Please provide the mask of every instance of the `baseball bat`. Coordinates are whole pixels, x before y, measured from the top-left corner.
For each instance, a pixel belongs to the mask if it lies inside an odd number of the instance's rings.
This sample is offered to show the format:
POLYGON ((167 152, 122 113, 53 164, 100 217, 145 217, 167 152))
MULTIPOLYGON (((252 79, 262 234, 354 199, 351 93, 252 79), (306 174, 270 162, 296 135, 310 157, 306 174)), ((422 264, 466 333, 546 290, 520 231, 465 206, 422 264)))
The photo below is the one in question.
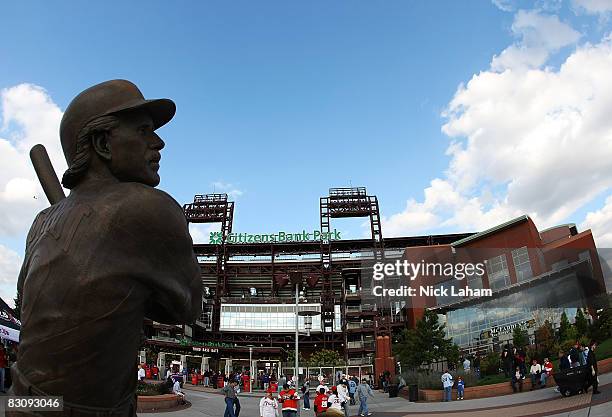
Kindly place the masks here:
POLYGON ((65 195, 62 187, 57 177, 52 165, 45 147, 41 144, 37 144, 30 149, 30 158, 40 183, 50 204, 53 205, 65 198, 65 195))

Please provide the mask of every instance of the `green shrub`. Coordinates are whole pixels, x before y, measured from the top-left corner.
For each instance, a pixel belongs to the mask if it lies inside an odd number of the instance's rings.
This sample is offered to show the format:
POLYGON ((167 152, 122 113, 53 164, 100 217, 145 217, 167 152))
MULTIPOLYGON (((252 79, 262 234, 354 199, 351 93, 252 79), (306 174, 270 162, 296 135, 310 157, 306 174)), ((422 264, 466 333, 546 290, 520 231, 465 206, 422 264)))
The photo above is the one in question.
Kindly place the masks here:
POLYGON ((494 352, 489 352, 481 361, 481 371, 482 375, 497 375, 500 370, 500 357, 498 353, 494 352))
MULTIPOLYGON (((442 372, 428 372, 424 370, 416 371, 411 370, 401 374, 408 385, 413 384, 417 384, 420 389, 424 389, 443 390, 441 379, 442 372)), ((450 372, 455 382, 457 381, 459 376, 463 378, 466 387, 471 386, 476 386, 478 382, 478 379, 474 373, 466 373, 462 371, 456 371, 450 372)))
POLYGON ((163 382, 161 383, 146 383, 142 381, 138 381, 136 389, 136 394, 139 396, 148 396, 161 395, 169 393, 169 388, 167 384, 163 382))

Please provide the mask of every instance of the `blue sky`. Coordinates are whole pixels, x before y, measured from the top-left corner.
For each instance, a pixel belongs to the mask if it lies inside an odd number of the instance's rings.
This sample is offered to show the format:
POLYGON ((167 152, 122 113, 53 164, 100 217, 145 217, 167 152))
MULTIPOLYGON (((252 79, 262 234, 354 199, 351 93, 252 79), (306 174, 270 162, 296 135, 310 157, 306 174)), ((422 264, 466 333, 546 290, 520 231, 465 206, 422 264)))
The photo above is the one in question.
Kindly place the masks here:
POLYGON ((509 42, 509 35, 503 28, 511 23, 512 17, 486 2, 249 2, 182 2, 170 7, 168 2, 109 3, 13 3, 4 14, 0 36, 17 42, 4 42, 0 49, 4 69, 0 77, 0 86, 6 87, 25 82, 43 86, 62 110, 77 92, 98 81, 121 77, 135 81, 148 97, 170 96, 178 105, 177 117, 162 132, 168 144, 164 154, 161 186, 182 202, 190 200, 193 194, 212 191, 212 182, 230 183, 244 192, 237 203, 236 229, 256 231, 289 229, 318 224, 318 199, 332 186, 364 185, 380 198, 384 212, 400 211, 409 195, 418 196, 433 174, 444 169, 448 158, 443 153, 449 141, 440 133, 440 112, 452 97, 457 86, 488 63, 492 55, 509 42))
MULTIPOLYGON (((161 165, 162 187, 183 204, 197 193, 232 191, 236 201, 235 232, 294 231, 318 227, 318 198, 335 186, 365 186, 378 197, 385 220, 382 234, 397 235, 479 230, 520 213, 533 214, 542 227, 570 220, 586 226, 599 225, 607 237, 612 203, 607 206, 609 170, 595 182, 596 173, 554 192, 559 179, 553 167, 573 156, 572 148, 585 148, 575 137, 562 139, 563 129, 557 129, 559 140, 572 146, 549 150, 550 141, 527 151, 534 167, 549 165, 550 177, 513 174, 518 164, 503 166, 512 157, 490 162, 479 141, 487 126, 507 125, 493 136, 509 149, 524 152, 545 127, 534 121, 516 133, 512 127, 524 121, 508 122, 503 111, 481 121, 482 109, 518 108, 509 76, 522 88, 540 94, 528 81, 535 72, 553 84, 567 58, 591 59, 589 45, 606 60, 611 7, 597 5, 597 0, 547 1, 301 1, 231 1, 50 2, 44 1, 4 2, 0 8, 0 86, 5 98, 0 137, 22 154, 29 123, 7 113, 11 105, 28 110, 27 94, 43 94, 46 108, 63 110, 75 94, 95 83, 116 77, 135 81, 147 97, 171 97, 177 104, 177 117, 159 132, 167 142, 161 165), (537 205, 531 195, 550 189, 550 195, 537 205)), ((12 254, 21 254, 27 226, 18 225, 0 232, 0 244, 12 254)), ((337 223, 347 237, 361 237, 364 232, 360 220, 337 223)), ((603 138, 610 138, 610 124, 602 122, 603 138)), ((592 86, 607 82, 604 76, 587 81, 592 86)), ((542 114, 555 115, 560 109, 545 108, 542 114)), ((542 102, 555 102, 542 94, 542 102)))

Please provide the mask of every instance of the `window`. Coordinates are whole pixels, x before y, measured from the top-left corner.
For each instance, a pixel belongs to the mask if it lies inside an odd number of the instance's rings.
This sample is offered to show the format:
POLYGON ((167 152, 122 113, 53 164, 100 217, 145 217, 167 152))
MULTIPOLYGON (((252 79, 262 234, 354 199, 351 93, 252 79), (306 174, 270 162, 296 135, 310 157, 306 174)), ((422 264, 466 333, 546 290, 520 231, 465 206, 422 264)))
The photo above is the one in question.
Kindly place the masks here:
POLYGON ((437 305, 441 305, 448 304, 454 301, 458 301, 451 295, 451 288, 456 281, 453 279, 451 280, 445 281, 436 285, 437 292, 441 295, 436 295, 436 299, 437 305))
POLYGON ((334 316, 333 331, 341 331, 342 325, 342 321, 341 306, 339 305, 335 305, 334 308, 334 316))
MULTIPOLYGON (((295 305, 277 304, 249 304, 237 305, 225 304, 221 306, 221 323, 220 330, 237 331, 282 332, 291 332, 295 331, 295 305)), ((320 315, 313 317, 312 324, 312 331, 321 331, 321 320, 320 315)), ((320 304, 299 305, 299 310, 315 310, 320 311, 320 304)), ((298 321, 300 330, 305 330, 304 317, 299 317, 298 321)))
POLYGON ((486 261, 486 265, 487 273, 489 280, 489 285, 491 289, 500 289, 505 287, 510 284, 510 277, 505 253, 504 254, 491 258, 486 261))
POLYGON ((528 252, 527 247, 522 247, 512 251, 512 256, 517 278, 517 282, 521 282, 533 277, 529 256, 528 252))
POLYGON ((580 252, 578 256, 578 257, 580 261, 584 260, 588 260, 590 264, 591 262, 591 258, 590 251, 586 250, 587 251, 580 252))
POLYGON ((474 269, 474 273, 470 275, 466 275, 466 283, 467 287, 474 289, 483 289, 482 274, 477 274, 479 273, 475 270, 474 269))
POLYGON ((558 271, 563 269, 568 266, 569 263, 567 259, 563 259, 563 260, 556 262, 551 265, 553 271, 558 271))

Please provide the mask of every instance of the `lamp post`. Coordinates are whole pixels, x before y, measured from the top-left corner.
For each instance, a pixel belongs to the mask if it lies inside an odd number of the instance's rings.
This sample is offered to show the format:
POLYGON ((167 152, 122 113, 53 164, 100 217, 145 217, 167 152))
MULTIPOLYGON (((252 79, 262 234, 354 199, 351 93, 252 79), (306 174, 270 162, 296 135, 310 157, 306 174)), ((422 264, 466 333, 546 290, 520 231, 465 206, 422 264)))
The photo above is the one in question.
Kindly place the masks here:
POLYGON ((299 315, 304 317, 305 328, 307 336, 310 336, 310 331, 312 328, 312 317, 320 314, 320 311, 314 310, 307 310, 299 311, 299 300, 300 296, 299 291, 299 287, 302 283, 303 276, 302 272, 290 272, 290 282, 295 285, 296 289, 295 298, 295 355, 295 376, 296 388, 299 381, 299 315))
POLYGON ((298 271, 294 272, 290 272, 289 275, 290 282, 295 286, 295 369, 294 374, 295 378, 296 388, 299 380, 298 374, 299 360, 299 349, 298 345, 299 339, 299 315, 298 311, 299 303, 299 286, 301 285, 303 278, 303 273, 298 271))
POLYGON ((253 348, 251 345, 249 348, 249 377, 250 381, 249 388, 250 388, 249 392, 252 393, 253 377, 252 360, 252 356, 253 348))

